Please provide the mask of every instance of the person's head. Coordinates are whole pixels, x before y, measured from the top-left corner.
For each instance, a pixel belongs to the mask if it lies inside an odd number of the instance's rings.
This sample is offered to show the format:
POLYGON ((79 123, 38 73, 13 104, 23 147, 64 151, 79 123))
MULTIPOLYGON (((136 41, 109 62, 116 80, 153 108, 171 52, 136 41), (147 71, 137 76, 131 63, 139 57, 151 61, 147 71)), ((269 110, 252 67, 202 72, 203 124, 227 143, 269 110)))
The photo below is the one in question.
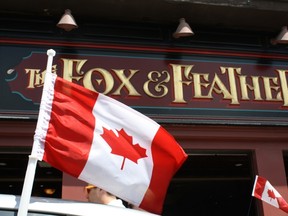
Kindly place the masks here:
POLYGON ((88 184, 85 188, 85 192, 87 200, 90 202, 102 204, 108 204, 111 200, 115 200, 116 198, 117 197, 108 192, 102 189, 91 184, 88 184))

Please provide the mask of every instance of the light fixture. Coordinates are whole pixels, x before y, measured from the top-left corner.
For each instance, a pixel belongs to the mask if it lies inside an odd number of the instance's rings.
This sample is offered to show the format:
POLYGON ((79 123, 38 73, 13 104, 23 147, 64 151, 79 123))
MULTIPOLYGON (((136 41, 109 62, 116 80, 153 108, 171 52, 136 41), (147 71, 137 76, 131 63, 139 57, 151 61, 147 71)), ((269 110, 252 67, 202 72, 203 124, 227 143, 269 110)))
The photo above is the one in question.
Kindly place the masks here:
POLYGON ((288 31, 287 26, 283 26, 281 31, 277 37, 276 38, 271 40, 271 43, 275 45, 278 44, 288 44, 288 31))
POLYGON ((71 31, 73 29, 77 28, 78 26, 75 21, 72 15, 71 16, 71 11, 68 9, 66 9, 64 14, 61 18, 57 25, 57 27, 58 27, 65 30, 66 31, 71 31))
POLYGON ((178 21, 180 22, 178 27, 173 35, 174 38, 185 37, 191 36, 195 34, 194 33, 187 22, 186 22, 184 18, 182 18, 178 21))

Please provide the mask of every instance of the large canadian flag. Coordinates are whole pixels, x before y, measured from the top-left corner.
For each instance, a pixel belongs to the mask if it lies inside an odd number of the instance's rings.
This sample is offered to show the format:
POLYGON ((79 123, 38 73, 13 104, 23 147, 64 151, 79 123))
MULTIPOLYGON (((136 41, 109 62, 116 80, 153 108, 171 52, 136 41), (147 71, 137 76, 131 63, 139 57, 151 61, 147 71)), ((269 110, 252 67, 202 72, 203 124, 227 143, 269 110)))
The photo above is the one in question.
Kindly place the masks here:
POLYGON ((32 152, 37 155, 38 160, 43 160, 60 170, 89 183, 93 184, 110 192, 128 202, 154 213, 161 213, 167 189, 172 177, 188 157, 181 147, 169 133, 157 123, 144 115, 110 97, 89 90, 81 86, 67 81, 47 71, 45 81, 36 130, 35 131, 33 148, 32 152))
POLYGON ((274 187, 271 185, 269 181, 264 178, 257 175, 256 176, 252 193, 252 197, 253 196, 273 206, 282 210, 287 213, 288 213, 288 205, 287 203, 274 187))

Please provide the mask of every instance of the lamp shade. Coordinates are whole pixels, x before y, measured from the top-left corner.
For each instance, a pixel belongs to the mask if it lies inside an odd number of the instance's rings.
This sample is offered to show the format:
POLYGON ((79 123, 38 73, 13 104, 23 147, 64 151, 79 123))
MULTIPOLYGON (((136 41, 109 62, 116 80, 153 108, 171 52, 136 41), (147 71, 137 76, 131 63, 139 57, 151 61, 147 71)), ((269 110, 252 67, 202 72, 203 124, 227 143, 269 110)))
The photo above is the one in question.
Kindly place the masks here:
POLYGON ((287 26, 283 26, 281 31, 276 38, 271 40, 271 43, 274 44, 288 44, 288 31, 287 26))
POLYGON ((185 20, 186 19, 182 18, 178 21, 180 22, 178 27, 173 35, 174 38, 185 37, 191 36, 195 34, 194 33, 189 25, 185 20))
POLYGON ((65 30, 66 31, 71 31, 73 29, 77 28, 78 26, 75 21, 72 15, 71 16, 71 11, 68 9, 66 9, 64 14, 61 18, 57 25, 57 27, 58 27, 65 30))

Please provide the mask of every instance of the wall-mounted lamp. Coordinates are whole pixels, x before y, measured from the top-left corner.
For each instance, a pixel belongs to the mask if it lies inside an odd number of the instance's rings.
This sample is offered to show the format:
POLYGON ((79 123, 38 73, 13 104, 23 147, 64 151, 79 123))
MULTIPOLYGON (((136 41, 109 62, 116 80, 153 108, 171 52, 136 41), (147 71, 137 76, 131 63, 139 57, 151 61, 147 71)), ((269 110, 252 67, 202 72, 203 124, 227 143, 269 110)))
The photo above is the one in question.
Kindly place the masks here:
POLYGON ((65 30, 66 31, 70 31, 76 28, 78 28, 78 26, 75 21, 72 15, 71 16, 71 11, 68 9, 66 9, 64 14, 61 18, 57 25, 57 27, 58 27, 65 30))
POLYGON ((173 36, 174 38, 185 37, 191 36, 195 34, 194 33, 190 27, 188 23, 187 24, 184 18, 182 18, 178 21, 180 22, 178 27, 174 33, 173 36))
POLYGON ((273 45, 280 44, 288 44, 288 31, 287 26, 283 26, 281 31, 277 37, 276 38, 271 40, 271 42, 273 45))

